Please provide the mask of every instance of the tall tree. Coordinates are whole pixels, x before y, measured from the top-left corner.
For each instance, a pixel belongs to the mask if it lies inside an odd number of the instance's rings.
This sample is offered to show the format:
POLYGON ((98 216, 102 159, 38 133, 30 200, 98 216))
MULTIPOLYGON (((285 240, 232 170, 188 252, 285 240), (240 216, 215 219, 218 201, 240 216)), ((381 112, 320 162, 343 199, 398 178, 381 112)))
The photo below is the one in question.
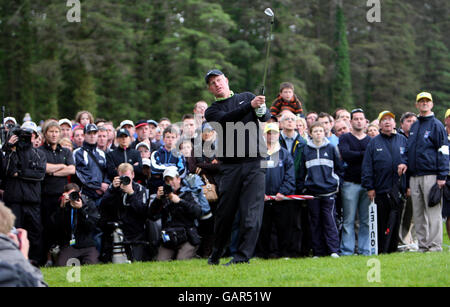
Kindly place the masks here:
POLYGON ((336 43, 337 43, 335 55, 335 60, 334 75, 332 83, 332 105, 334 108, 341 107, 348 109, 352 109, 354 106, 352 94, 352 87, 350 65, 349 44, 348 46, 346 23, 343 11, 341 6, 338 6, 336 12, 336 43))

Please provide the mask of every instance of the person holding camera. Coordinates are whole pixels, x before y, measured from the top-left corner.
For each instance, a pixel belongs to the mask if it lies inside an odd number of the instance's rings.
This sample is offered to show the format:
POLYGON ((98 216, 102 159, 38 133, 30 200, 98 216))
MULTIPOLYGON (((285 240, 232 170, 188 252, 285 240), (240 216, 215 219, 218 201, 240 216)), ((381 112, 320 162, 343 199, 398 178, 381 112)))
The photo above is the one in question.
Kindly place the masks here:
POLYGON ((146 240, 145 223, 147 218, 148 208, 146 191, 144 187, 133 180, 135 176, 134 169, 132 165, 128 163, 123 163, 118 166, 118 176, 114 177, 101 202, 100 207, 101 219, 100 226, 104 232, 102 252, 102 260, 111 261, 113 243, 112 240, 112 234, 115 229, 114 224, 118 224, 123 231, 125 241, 129 242, 129 257, 134 261, 146 261, 150 260, 150 255, 147 247, 146 240))
POLYGON ((64 192, 60 199, 60 206, 57 210, 56 215, 56 223, 58 236, 57 241, 61 249, 57 262, 57 266, 66 266, 69 259, 74 258, 80 260, 81 264, 94 264, 98 263, 99 254, 96 248, 96 243, 94 239, 94 232, 100 217, 95 202, 84 195, 80 193, 80 189, 76 183, 70 183, 64 186, 64 192))
POLYGON ((5 206, 3 202, 0 201, 0 287, 46 287, 47 285, 40 270, 36 267, 30 264, 28 256, 30 244, 27 235, 27 231, 21 228, 17 229, 13 227, 15 221, 15 217, 11 210, 5 206))
POLYGON ((174 259, 179 260, 192 259, 195 255, 201 240, 194 222, 202 216, 202 210, 200 204, 198 204, 191 192, 184 189, 185 184, 179 174, 176 166, 171 166, 166 168, 163 174, 165 185, 158 187, 156 198, 151 202, 150 209, 150 216, 154 221, 161 217, 162 228, 161 235, 162 243, 159 249, 157 259, 159 261, 165 261, 174 259))
POLYGON ((8 132, 7 142, 2 148, 5 153, 3 169, 4 173, 4 192, 3 199, 6 204, 12 211, 16 217, 15 226, 18 228, 23 228, 27 230, 29 236, 30 246, 30 253, 29 258, 33 263, 38 264, 43 261, 42 232, 41 211, 40 207, 41 201, 41 183, 44 179, 46 168, 46 156, 38 149, 33 147, 31 142, 33 130, 16 126, 8 132))

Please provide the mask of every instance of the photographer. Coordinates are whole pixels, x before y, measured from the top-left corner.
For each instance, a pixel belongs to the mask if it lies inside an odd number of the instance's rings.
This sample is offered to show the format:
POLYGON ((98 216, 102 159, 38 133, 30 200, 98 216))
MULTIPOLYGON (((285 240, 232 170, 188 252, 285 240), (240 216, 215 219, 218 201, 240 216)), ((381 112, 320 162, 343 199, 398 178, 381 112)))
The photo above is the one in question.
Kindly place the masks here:
POLYGON ((180 260, 190 259, 194 257, 201 239, 197 231, 195 224, 195 220, 201 217, 202 213, 200 205, 196 202, 192 193, 183 189, 185 185, 180 176, 175 166, 170 166, 164 171, 163 176, 166 185, 158 187, 156 197, 150 205, 150 212, 151 218, 155 220, 161 217, 162 229, 161 235, 162 239, 162 245, 159 249, 157 259, 159 261, 164 261, 173 259, 180 260))
POLYGON ((115 229, 111 224, 118 223, 123 231, 125 241, 130 242, 129 257, 134 261, 145 261, 150 260, 149 254, 145 243, 145 222, 147 218, 148 209, 146 192, 144 187, 133 180, 135 176, 133 166, 128 163, 121 163, 118 168, 118 176, 114 177, 112 183, 107 190, 101 202, 100 206, 101 220, 100 225, 104 233, 102 251, 102 260, 107 261, 111 260, 113 243, 112 240, 112 234, 115 229))
POLYGON ((13 227, 15 218, 11 210, 4 205, 3 202, 0 202, 0 287, 43 287, 47 286, 39 269, 31 265, 28 260, 29 242, 27 236, 27 231, 24 229, 16 229, 13 227))
POLYGON ((94 201, 81 194, 78 184, 70 183, 64 186, 64 190, 60 202, 60 206, 57 210, 56 215, 56 223, 58 236, 57 241, 61 249, 57 262, 57 266, 66 266, 67 261, 72 258, 77 258, 83 264, 94 264, 98 263, 98 258, 99 254, 95 246, 96 243, 93 236, 96 225, 100 217, 94 201))
POLYGON ((36 264, 40 263, 43 259, 41 211, 40 207, 41 201, 41 183, 45 176, 46 164, 46 157, 39 149, 33 148, 31 141, 33 130, 22 128, 15 126, 8 133, 7 142, 2 148, 5 153, 3 169, 4 171, 4 200, 6 204, 13 212, 16 217, 16 227, 26 229, 28 233, 30 242, 30 260, 36 264))

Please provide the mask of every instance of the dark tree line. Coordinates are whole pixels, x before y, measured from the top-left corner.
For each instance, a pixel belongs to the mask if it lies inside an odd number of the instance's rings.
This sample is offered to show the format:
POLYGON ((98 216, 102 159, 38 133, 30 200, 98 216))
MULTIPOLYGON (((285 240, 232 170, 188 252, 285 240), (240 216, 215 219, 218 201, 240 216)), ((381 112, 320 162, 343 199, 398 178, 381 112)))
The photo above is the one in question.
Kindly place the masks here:
POLYGON ((263 12, 266 7, 271 7, 276 13, 266 94, 270 101, 276 97, 280 83, 287 80, 293 83, 307 110, 333 112, 336 107, 364 107, 373 119, 381 110, 388 109, 398 113, 414 109, 415 94, 424 89, 433 93, 436 113, 441 119, 449 105, 450 97, 450 2, 443 0, 381 0, 381 22, 367 22, 366 15, 370 8, 364 0, 257 1, 213 0, 135 0, 81 1, 81 23, 69 22, 66 15, 69 9, 65 0, 0 0, 0 103, 7 107, 8 113, 20 119, 28 111, 35 121, 52 117, 73 117, 78 110, 86 109, 99 116, 113 120, 117 124, 120 119, 158 118, 165 116, 178 121, 182 114, 190 111, 197 100, 212 101, 202 78, 210 68, 220 68, 230 77, 231 87, 234 91, 257 91, 262 83, 268 22, 263 12))

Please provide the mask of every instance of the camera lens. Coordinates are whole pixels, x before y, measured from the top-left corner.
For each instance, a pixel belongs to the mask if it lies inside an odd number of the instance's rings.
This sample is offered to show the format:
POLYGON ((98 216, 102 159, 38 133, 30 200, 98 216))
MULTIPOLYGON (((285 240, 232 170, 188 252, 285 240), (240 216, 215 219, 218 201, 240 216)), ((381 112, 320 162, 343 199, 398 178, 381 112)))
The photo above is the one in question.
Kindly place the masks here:
POLYGON ((120 179, 120 183, 124 185, 129 185, 131 181, 130 177, 126 176, 121 176, 120 179))
POLYGON ((78 201, 80 198, 79 193, 75 191, 71 192, 69 195, 69 199, 72 201, 78 201))

